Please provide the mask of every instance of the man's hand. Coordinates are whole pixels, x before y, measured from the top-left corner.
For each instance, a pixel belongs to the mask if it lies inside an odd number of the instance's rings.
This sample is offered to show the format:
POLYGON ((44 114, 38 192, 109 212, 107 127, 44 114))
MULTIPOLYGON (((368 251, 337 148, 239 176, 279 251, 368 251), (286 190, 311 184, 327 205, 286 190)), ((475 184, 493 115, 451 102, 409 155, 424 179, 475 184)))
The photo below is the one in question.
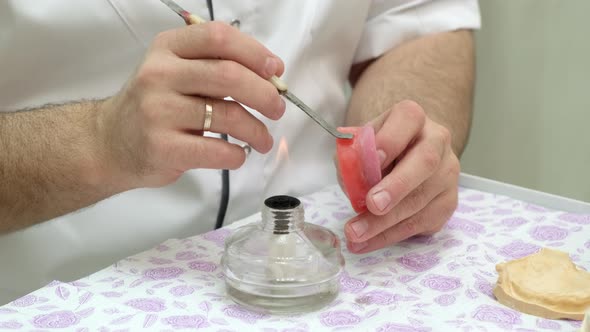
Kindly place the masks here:
POLYGON ((226 134, 246 142, 262 154, 268 152, 273 144, 272 138, 264 124, 245 109, 238 102, 257 110, 270 119, 279 119, 285 111, 285 103, 268 79, 275 74, 282 74, 284 67, 282 61, 254 39, 223 23, 211 22, 201 25, 195 25, 161 33, 155 40, 136 74, 119 94, 105 102, 98 118, 100 141, 104 141, 111 171, 129 187, 152 187, 165 185, 175 180, 186 170, 200 168, 235 169, 242 165, 245 159, 245 151, 239 146, 216 138, 202 137, 206 103, 211 104, 213 109, 211 131, 226 134), (229 95, 236 101, 222 100, 229 95))
POLYGON ((415 235, 433 233, 441 229, 453 212, 457 204, 459 165, 458 158, 466 145, 471 119, 474 77, 474 45, 471 31, 461 30, 424 36, 399 45, 376 60, 356 65, 351 70, 350 78, 354 87, 347 117, 347 125, 357 126, 369 123, 375 127, 377 148, 382 159, 383 180, 371 189, 367 197, 368 212, 349 221, 345 227, 349 250, 358 254, 385 247, 415 235))
POLYGON ((458 178, 460 171, 459 161, 451 146, 451 136, 449 130, 428 118, 421 106, 411 101, 403 101, 371 122, 376 132, 376 143, 385 177, 367 194, 367 206, 369 211, 358 216, 347 223, 345 230, 349 251, 360 253, 376 250, 416 235, 432 234, 440 230, 456 208, 458 192, 458 178))
POLYGON ((18 229, 74 211, 121 192, 140 187, 156 187, 172 183, 185 171, 196 168, 235 169, 245 161, 245 151, 240 147, 217 138, 203 136, 206 102, 214 107, 210 131, 227 134, 246 142, 261 153, 267 153, 273 145, 272 138, 264 124, 239 104, 247 105, 270 119, 279 119, 285 111, 285 103, 268 79, 283 72, 285 66, 279 58, 254 39, 223 23, 212 22, 164 32, 157 36, 136 72, 117 95, 102 101, 86 101, 43 107, 31 111, 9 112, 0 114, 0 220, 0 234, 18 229), (230 95, 235 101, 223 100, 230 95))

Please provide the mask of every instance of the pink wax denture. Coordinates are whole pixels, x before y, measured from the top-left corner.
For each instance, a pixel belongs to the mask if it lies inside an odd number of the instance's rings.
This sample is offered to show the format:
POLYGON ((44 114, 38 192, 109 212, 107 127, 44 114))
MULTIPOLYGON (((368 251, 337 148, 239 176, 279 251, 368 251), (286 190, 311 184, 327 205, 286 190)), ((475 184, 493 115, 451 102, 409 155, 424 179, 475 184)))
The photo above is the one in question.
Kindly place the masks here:
POLYGON ((374 129, 370 126, 362 127, 341 127, 337 129, 343 133, 350 133, 355 136, 351 139, 337 139, 337 151, 338 165, 344 189, 355 211, 360 213, 366 211, 366 197, 370 189, 380 181, 382 177, 379 159, 376 148, 374 129))

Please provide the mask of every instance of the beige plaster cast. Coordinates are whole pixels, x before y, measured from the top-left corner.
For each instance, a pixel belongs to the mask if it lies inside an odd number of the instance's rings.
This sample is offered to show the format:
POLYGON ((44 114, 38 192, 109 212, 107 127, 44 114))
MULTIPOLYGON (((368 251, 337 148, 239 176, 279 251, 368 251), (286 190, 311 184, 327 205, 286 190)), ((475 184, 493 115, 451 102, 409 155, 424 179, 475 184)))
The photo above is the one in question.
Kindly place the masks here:
POLYGON ((497 283, 493 293, 499 302, 521 312, 550 319, 567 319, 582 320, 586 311, 590 308, 590 273, 579 269, 570 259, 568 253, 545 248, 536 253, 526 257, 497 265, 496 269, 499 275, 497 283))

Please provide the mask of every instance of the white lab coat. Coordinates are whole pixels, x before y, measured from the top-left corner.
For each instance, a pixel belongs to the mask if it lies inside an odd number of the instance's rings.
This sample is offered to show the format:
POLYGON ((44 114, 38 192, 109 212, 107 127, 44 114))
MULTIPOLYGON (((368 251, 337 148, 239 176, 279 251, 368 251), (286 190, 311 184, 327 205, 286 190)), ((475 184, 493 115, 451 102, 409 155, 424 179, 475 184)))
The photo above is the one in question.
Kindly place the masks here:
MULTIPOLYGON (((45 104, 109 96, 117 92, 139 63, 152 38, 160 31, 181 26, 185 23, 158 0, 44 0, 0 0, 0 111, 11 111, 45 104)), ((283 77, 295 94, 335 125, 343 124, 347 102, 344 88, 351 64, 378 56, 405 40, 425 34, 462 28, 478 28, 480 23, 477 0, 321 0, 278 1, 274 0, 214 0, 216 19, 227 22, 239 18, 242 31, 251 34, 284 60, 287 69, 283 77)), ((182 238, 212 230, 218 209, 221 189, 220 170, 194 170, 186 173, 175 183, 160 189, 140 189, 126 192, 79 211, 12 234, 0 236, 0 305, 56 279, 69 281, 94 272, 120 259, 151 247, 169 238, 182 238)), ((288 144, 289 160, 277 161, 277 143, 271 153, 263 156, 253 151, 242 168, 231 172, 231 195, 226 223, 245 217, 258 211, 263 199, 278 193, 301 196, 336 182, 332 158, 335 140, 300 111, 289 103, 285 116, 279 122, 265 121, 278 144, 282 136, 288 144)), ((208 17, 205 0, 178 0, 179 5, 204 17, 208 17)))

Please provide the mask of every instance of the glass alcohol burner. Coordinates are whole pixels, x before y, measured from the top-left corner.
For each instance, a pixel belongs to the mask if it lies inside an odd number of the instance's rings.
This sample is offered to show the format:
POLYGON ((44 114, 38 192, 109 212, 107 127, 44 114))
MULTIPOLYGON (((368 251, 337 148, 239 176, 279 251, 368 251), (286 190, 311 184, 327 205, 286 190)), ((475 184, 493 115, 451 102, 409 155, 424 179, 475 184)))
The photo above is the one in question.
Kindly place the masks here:
POLYGON ((275 313, 293 313, 317 310, 333 301, 338 294, 339 276, 345 266, 339 238, 331 231, 321 226, 305 222, 303 206, 298 199, 290 196, 274 196, 265 200, 261 221, 238 228, 226 241, 222 264, 226 280, 227 294, 236 302, 250 308, 275 313))

